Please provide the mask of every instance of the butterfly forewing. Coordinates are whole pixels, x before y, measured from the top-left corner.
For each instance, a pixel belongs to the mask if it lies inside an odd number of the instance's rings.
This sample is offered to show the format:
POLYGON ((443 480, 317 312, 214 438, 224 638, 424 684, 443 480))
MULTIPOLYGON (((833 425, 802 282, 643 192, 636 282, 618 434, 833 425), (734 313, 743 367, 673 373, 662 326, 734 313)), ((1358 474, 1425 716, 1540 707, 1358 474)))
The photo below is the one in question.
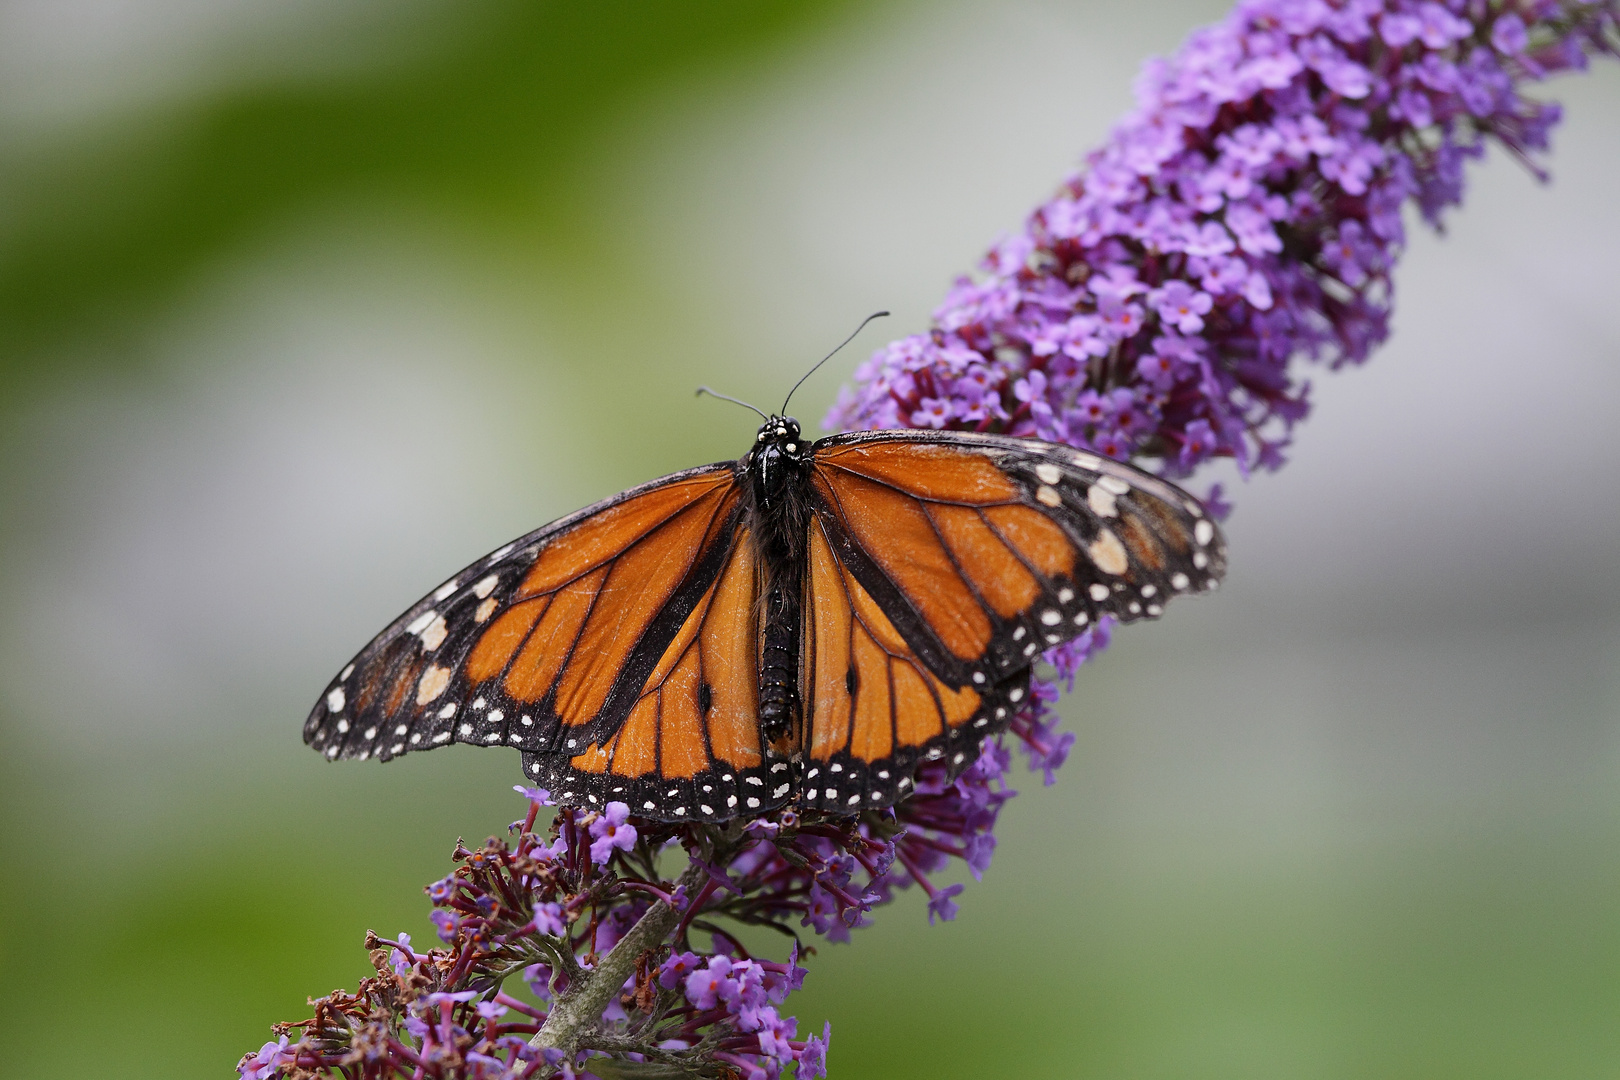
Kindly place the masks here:
POLYGON ((529 534, 472 565, 415 605, 364 649, 329 688, 306 722, 304 740, 330 758, 390 757, 455 741, 515 746, 530 752, 576 752, 617 730, 670 642, 717 578, 730 550, 740 503, 731 462, 668 476, 529 534))
MULTIPOLYGON (((807 618, 807 635, 839 627, 840 604, 855 610, 861 595, 944 688, 1017 702, 1027 684, 1028 670, 1042 651, 1082 634, 1105 615, 1124 621, 1158 616, 1170 596, 1213 588, 1225 567, 1220 534, 1196 502, 1174 487, 1139 470, 1069 448, 1009 437, 958 433, 886 432, 839 435, 816 445, 813 503, 851 600, 823 599, 823 592, 839 575, 812 570, 813 614, 807 618)), ((844 712, 818 702, 812 714, 810 743, 843 742, 844 712)), ((997 702, 975 712, 967 731, 983 734, 1005 724, 1008 711, 997 702)), ((864 727, 857 709, 846 746, 880 745, 878 709, 864 727)), ((927 753, 955 753, 948 729, 923 744, 927 753)), ((825 695, 834 681, 827 677, 808 681, 811 692, 825 695)), ((861 636, 857 631, 847 652, 859 657, 861 636)))

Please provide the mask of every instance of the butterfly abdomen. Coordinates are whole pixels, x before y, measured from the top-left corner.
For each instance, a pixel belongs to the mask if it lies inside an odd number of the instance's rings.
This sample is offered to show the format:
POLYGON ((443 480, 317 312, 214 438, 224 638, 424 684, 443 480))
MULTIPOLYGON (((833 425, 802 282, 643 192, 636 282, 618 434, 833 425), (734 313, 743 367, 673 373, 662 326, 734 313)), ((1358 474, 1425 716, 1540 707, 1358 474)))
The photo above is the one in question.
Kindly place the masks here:
POLYGON ((800 659, 800 606, 795 589, 779 582, 767 596, 759 684, 759 715, 762 740, 768 744, 777 745, 794 730, 800 711, 798 688, 800 659))

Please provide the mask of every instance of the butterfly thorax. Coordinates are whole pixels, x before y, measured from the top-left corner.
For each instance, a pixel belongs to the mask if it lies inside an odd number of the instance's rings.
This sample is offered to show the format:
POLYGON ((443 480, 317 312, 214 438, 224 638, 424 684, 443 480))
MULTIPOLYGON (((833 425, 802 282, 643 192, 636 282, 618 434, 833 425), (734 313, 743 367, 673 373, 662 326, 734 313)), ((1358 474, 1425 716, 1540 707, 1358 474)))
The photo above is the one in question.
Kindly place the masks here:
POLYGON ((801 712, 798 692, 801 612, 805 573, 805 549, 810 510, 806 495, 811 455, 796 419, 772 415, 758 431, 755 445, 740 463, 746 474, 748 534, 757 548, 756 565, 762 569, 762 640, 759 688, 759 715, 763 739, 785 753, 792 753, 801 712))
POLYGON ((749 525, 769 563, 776 565, 802 562, 809 512, 805 493, 811 456, 809 444, 802 438, 798 422, 794 418, 771 416, 758 432, 755 445, 740 462, 747 475, 749 525))

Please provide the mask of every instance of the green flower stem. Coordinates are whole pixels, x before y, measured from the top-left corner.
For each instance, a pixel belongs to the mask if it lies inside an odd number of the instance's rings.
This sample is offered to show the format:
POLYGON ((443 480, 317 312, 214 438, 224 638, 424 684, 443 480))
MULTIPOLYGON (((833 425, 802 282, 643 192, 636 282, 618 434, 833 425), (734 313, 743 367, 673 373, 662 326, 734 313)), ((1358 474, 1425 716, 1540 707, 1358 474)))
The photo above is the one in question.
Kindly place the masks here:
MULTIPOLYGON (((582 1039, 599 1026, 603 1012, 635 969, 638 959, 645 953, 656 948, 680 923, 683 911, 661 900, 656 902, 612 949, 599 959, 595 968, 581 973, 550 1009, 547 1020, 530 1041, 534 1047, 559 1050, 565 1055, 572 1055, 579 1047, 582 1039)), ((704 867, 693 861, 678 882, 688 896, 694 895, 708 877, 704 867)))

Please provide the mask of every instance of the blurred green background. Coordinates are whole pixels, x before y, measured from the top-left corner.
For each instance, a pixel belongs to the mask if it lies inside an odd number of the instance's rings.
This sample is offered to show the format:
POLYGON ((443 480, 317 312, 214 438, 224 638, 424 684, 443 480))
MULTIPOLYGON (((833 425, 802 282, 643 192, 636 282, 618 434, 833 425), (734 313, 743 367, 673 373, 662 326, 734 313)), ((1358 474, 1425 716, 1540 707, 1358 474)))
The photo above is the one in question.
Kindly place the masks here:
MULTIPOLYGON (((6 0, 0 15, 0 838, 7 908, 0 926, 0 1076, 221 1077, 306 1000, 366 975, 363 930, 430 935, 421 885, 443 874, 455 837, 483 838, 520 813, 516 756, 463 749, 380 766, 328 765, 300 745, 301 718, 334 669, 427 586, 512 536, 632 482, 741 451, 753 430, 748 414, 690 394, 701 381, 767 404, 871 309, 897 313, 799 395, 795 412, 815 421, 862 353, 923 325, 950 280, 1025 214, 1128 107, 1136 67, 1224 11, 1218 2, 546 3, 217 0, 6 0)), ((834 1077, 1359 1078, 1620 1077, 1620 404, 1619 72, 1613 64, 1551 88, 1568 106, 1547 188, 1493 153, 1445 240, 1419 233, 1402 270, 1395 339, 1366 370, 1322 377, 1290 468, 1237 488, 1228 587, 1162 622, 1125 631, 1065 705, 1079 744, 1056 788, 1028 781, 1006 814, 996 863, 951 924, 929 928, 915 895, 886 910, 853 946, 823 949, 795 1009, 807 1029, 832 1019, 834 1077)))

